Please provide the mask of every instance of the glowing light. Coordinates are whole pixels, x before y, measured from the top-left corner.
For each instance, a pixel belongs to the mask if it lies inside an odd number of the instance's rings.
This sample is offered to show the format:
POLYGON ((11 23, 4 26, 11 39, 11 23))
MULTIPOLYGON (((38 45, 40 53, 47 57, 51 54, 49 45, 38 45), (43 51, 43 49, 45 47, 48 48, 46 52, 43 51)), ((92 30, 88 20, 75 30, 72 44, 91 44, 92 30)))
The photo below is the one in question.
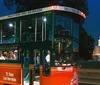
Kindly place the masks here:
POLYGON ((13 51, 16 52, 18 52, 18 50, 13 51))
POLYGON ((86 18, 86 15, 82 12, 81 11, 81 16, 84 16, 82 17, 86 18))
POLYGON ((32 27, 30 26, 27 28, 32 29, 32 27))
POLYGON ((11 23, 9 23, 9 27, 13 27, 13 24, 11 23))
POLYGON ((61 6, 56 6, 57 9, 61 8, 59 7, 61 6))
POLYGON ((51 6, 51 9, 54 9, 54 6, 51 6))
POLYGON ((51 6, 52 11, 54 8, 56 10, 60 8, 60 6, 51 6))
POLYGON ((45 23, 47 21, 46 17, 44 17, 43 20, 45 23))

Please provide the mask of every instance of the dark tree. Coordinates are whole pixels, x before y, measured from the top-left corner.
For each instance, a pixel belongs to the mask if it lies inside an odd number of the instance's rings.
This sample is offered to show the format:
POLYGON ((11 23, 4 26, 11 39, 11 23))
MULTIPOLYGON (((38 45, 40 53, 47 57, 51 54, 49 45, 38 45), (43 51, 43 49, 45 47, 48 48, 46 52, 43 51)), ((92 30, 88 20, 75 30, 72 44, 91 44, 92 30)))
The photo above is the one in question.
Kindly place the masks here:
POLYGON ((15 3, 15 0, 4 0, 4 4, 10 11, 15 3))
POLYGON ((9 9, 11 9, 14 4, 18 7, 17 8, 16 12, 20 12, 24 11, 38 8, 43 7, 51 6, 52 5, 56 5, 67 6, 72 7, 78 9, 82 11, 87 15, 88 13, 88 4, 87 0, 4 0, 4 2, 5 6, 9 9))
POLYGON ((84 28, 82 27, 80 28, 79 37, 79 54, 80 58, 83 58, 81 59, 86 60, 88 55, 88 34, 84 28))
POLYGON ((88 56, 91 60, 92 58, 94 47, 94 43, 95 41, 93 37, 92 36, 88 36, 88 56))
POLYGON ((79 45, 79 55, 82 59, 87 60, 92 59, 92 56, 94 47, 94 43, 95 41, 93 37, 89 35, 88 34, 84 28, 82 27, 81 26, 80 31, 79 42, 80 40, 79 45))

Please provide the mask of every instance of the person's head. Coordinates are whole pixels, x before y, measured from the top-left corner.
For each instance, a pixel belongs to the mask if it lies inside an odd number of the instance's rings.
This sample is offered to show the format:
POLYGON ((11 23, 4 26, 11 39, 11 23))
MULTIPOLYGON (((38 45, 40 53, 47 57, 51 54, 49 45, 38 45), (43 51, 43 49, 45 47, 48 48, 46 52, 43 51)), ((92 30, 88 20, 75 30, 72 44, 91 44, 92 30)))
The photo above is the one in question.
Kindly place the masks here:
POLYGON ((50 50, 49 50, 47 52, 50 56, 50 50))
POLYGON ((6 57, 8 55, 7 52, 4 52, 3 55, 4 56, 6 57))
POLYGON ((40 56, 40 52, 37 52, 37 56, 40 56))
POLYGON ((18 55, 18 50, 14 50, 14 53, 17 57, 18 55))
POLYGON ((9 51, 9 57, 13 59, 14 57, 14 53, 11 51, 9 51))
POLYGON ((2 56, 1 52, 0 54, 0 58, 2 56))

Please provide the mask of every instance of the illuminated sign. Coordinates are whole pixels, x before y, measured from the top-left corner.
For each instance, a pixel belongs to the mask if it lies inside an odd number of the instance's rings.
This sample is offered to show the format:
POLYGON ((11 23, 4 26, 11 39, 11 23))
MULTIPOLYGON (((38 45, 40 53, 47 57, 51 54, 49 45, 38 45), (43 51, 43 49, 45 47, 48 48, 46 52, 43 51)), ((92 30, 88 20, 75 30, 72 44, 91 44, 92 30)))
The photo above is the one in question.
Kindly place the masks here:
POLYGON ((74 8, 62 6, 51 6, 49 7, 41 8, 33 10, 23 12, 10 15, 2 17, 0 17, 0 20, 2 20, 6 19, 19 17, 33 14, 44 12, 53 10, 64 11, 74 13, 79 15, 83 17, 84 18, 86 18, 85 14, 79 10, 78 10, 74 8))

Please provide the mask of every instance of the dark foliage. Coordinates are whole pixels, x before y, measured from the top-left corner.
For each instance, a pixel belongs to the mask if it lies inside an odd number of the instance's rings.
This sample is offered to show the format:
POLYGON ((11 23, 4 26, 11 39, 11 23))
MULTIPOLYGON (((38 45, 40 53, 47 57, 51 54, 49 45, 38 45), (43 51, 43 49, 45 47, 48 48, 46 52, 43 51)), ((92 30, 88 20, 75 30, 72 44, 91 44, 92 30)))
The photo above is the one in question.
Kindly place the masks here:
POLYGON ((20 12, 28 10, 30 10, 38 8, 45 7, 53 5, 59 5, 72 7, 78 9, 82 11, 87 15, 88 13, 88 4, 87 0, 4 0, 4 3, 7 8, 10 9, 12 8, 14 4, 18 7, 17 8, 16 12, 20 12))
POLYGON ((80 34, 79 38, 80 36, 79 41, 80 41, 79 46, 79 55, 82 59, 87 60, 92 59, 92 56, 94 47, 94 43, 95 41, 93 37, 89 35, 88 34, 84 28, 82 26, 80 29, 80 34))

